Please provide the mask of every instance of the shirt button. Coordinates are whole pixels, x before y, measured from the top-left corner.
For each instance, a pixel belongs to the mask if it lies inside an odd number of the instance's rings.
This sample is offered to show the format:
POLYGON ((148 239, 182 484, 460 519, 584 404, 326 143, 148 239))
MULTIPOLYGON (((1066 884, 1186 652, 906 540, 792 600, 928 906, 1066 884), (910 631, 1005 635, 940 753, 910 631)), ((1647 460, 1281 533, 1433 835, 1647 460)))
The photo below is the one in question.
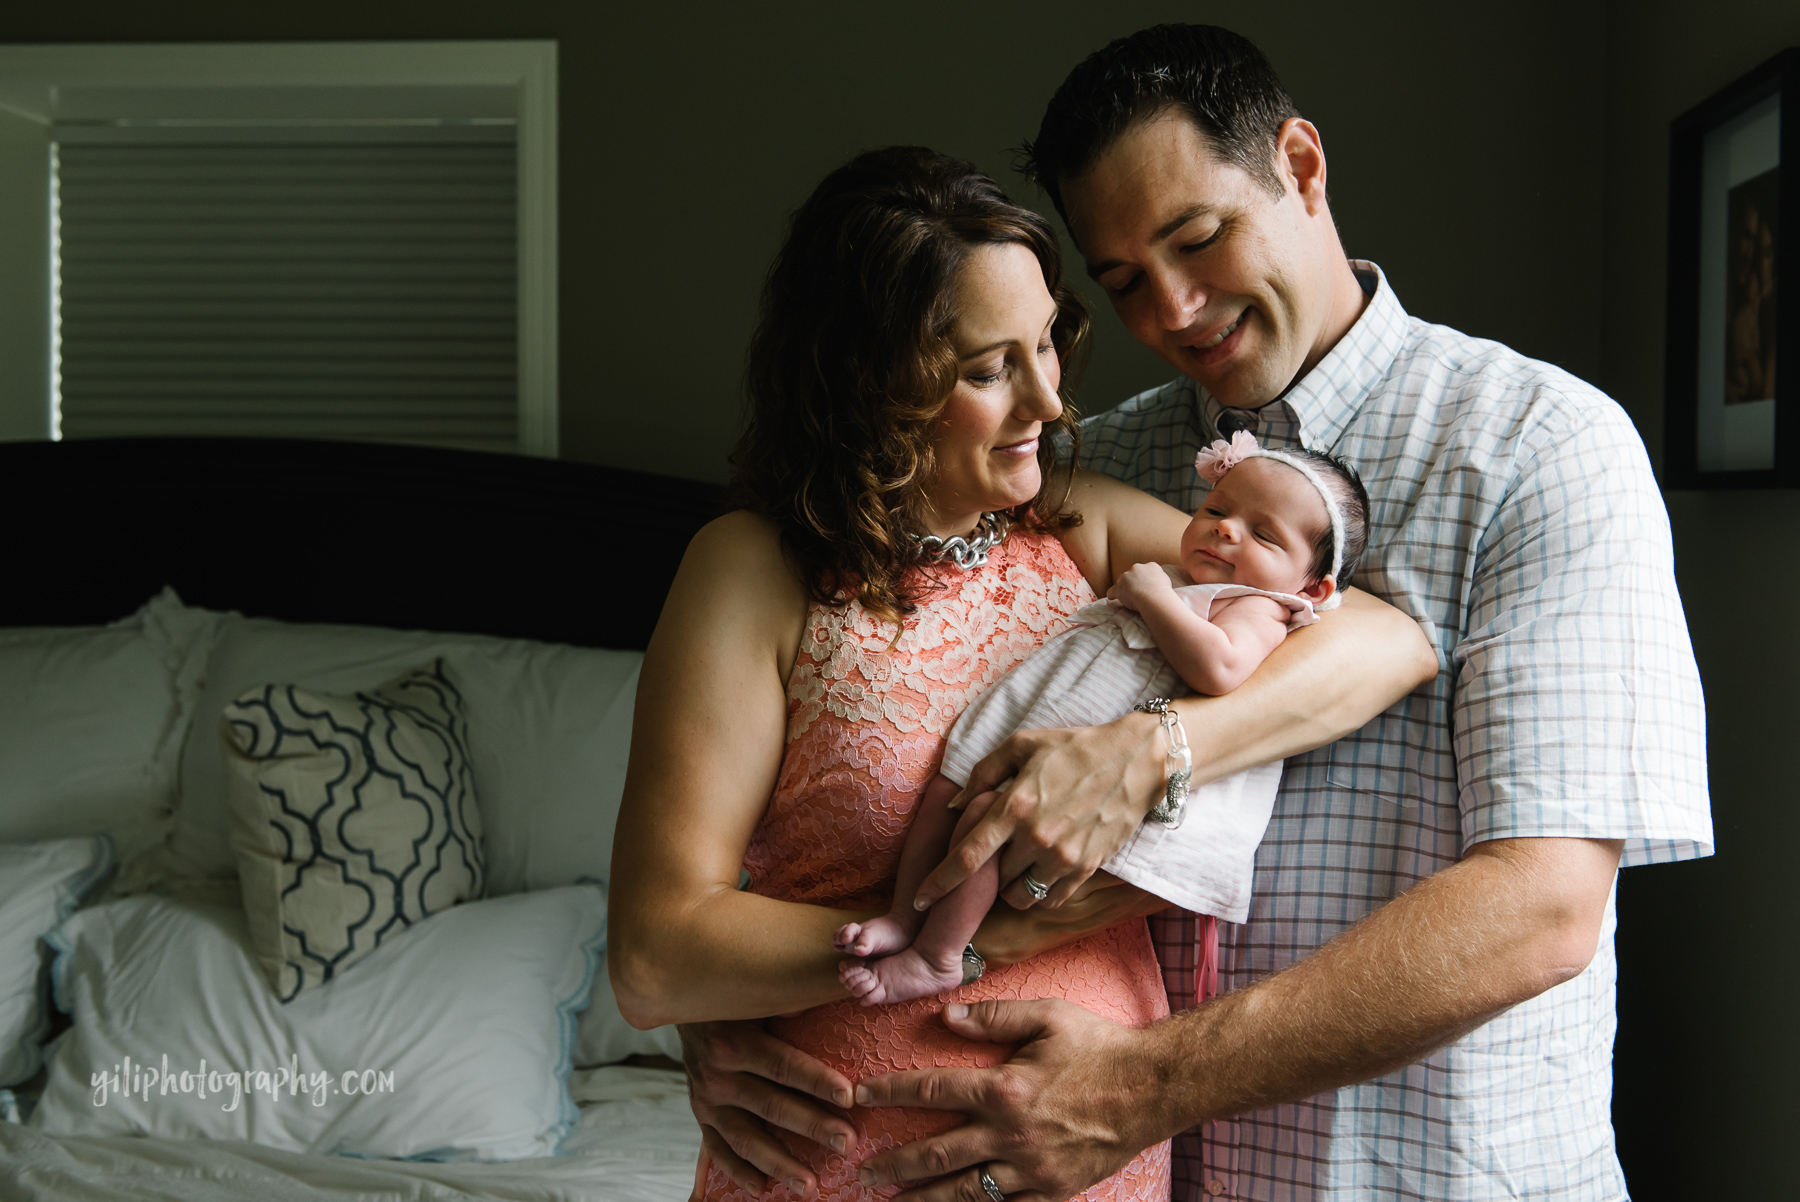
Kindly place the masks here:
POLYGON ((1225 1191, 1225 1186, 1223 1182, 1215 1178, 1207 1181, 1204 1187, 1207 1193, 1215 1197, 1221 1196, 1225 1191))
POLYGON ((1252 411, 1226 408, 1221 411, 1216 422, 1217 429, 1221 436, 1228 440, 1238 431, 1247 431, 1253 434, 1257 433, 1260 422, 1258 413, 1252 411))

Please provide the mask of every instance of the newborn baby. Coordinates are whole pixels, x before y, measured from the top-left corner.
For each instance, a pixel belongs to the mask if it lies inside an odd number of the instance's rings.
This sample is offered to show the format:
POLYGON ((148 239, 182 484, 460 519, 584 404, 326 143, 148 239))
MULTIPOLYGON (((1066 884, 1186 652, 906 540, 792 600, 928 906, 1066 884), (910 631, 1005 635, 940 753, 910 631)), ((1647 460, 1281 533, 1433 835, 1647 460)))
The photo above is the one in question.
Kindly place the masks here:
MULTIPOLYGON (((912 904, 920 882, 980 818, 996 794, 983 794, 959 815, 947 808, 975 765, 1016 730, 1087 726, 1114 720, 1151 698, 1179 696, 1189 690, 1216 696, 1238 687, 1290 631, 1318 620, 1314 611, 1335 607, 1340 583, 1367 545, 1367 497, 1354 470, 1331 455, 1306 450, 1266 451, 1245 431, 1198 454, 1195 469, 1214 485, 1182 536, 1180 567, 1138 563, 1120 577, 1103 601, 1077 611, 1071 625, 976 698, 950 732, 943 767, 921 797, 902 853, 894 902, 887 916, 844 926, 835 935, 837 950, 859 958, 840 965, 840 979, 853 995, 869 1006, 931 995, 965 983, 965 949, 1000 888, 997 856, 923 914, 912 904)), ((1279 768, 1255 782, 1265 799, 1249 853, 1260 838, 1279 780, 1279 768)), ((1230 906, 1239 912, 1248 899, 1249 857, 1238 847, 1242 899, 1230 906)), ((1048 890, 1027 871, 1021 879, 1040 900, 1048 890)), ((1163 896, 1156 881, 1131 881, 1163 896)))

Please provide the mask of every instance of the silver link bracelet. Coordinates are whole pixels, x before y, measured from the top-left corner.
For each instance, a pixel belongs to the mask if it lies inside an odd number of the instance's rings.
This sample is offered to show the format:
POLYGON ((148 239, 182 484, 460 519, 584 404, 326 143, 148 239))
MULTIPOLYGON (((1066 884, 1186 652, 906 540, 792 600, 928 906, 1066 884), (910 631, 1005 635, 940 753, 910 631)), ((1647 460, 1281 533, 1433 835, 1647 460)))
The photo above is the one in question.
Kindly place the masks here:
POLYGON ((1192 755, 1179 714, 1173 709, 1169 698, 1151 698, 1134 707, 1136 712, 1156 713, 1168 742, 1168 750, 1165 756, 1166 787, 1163 799, 1147 812, 1145 820, 1153 820, 1169 829, 1177 829, 1184 819, 1192 772, 1192 755))

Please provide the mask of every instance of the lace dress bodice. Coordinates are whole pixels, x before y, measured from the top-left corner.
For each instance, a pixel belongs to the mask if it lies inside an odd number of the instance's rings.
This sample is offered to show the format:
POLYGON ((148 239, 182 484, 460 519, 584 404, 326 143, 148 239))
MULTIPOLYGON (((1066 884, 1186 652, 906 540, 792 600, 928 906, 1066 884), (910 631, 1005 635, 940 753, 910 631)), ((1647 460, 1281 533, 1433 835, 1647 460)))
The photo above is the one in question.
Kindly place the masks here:
POLYGON ((853 603, 841 609, 815 604, 808 615, 788 691, 787 747, 774 796, 745 856, 754 893, 840 908, 886 906, 912 808, 938 766, 947 733, 976 694, 1066 626, 1068 618, 1095 595, 1054 539, 1015 535, 993 551, 987 566, 968 573, 945 571, 945 591, 919 605, 894 642, 895 628, 853 603))
MULTIPOLYGON (((811 607, 788 688, 787 742, 773 797, 744 855, 750 891, 783 900, 844 909, 881 911, 889 905, 910 815, 942 759, 945 736, 972 697, 1058 632, 1095 594, 1054 537, 1017 532, 991 552, 988 564, 965 573, 949 569, 898 631, 855 604, 811 607)), ((1107 929, 1017 965, 993 968, 981 979, 944 996, 869 1008, 847 999, 767 1022, 770 1031, 856 1080, 881 1073, 934 1066, 999 1064, 1011 1049, 965 1041, 944 1028, 939 1014, 946 1001, 1062 997, 1121 1023, 1140 1026, 1168 1013, 1160 975, 1142 919, 1107 929)), ((856 1108, 849 1113, 863 1135, 859 1157, 959 1125, 962 1116, 936 1111, 856 1108)), ((1081 1196, 1094 1202, 1165 1202, 1168 1196, 1168 1146, 1163 1143, 1081 1196)), ((855 1162, 794 1137, 789 1144, 819 1175, 822 1202, 866 1202, 898 1192, 861 1186, 855 1162)), ((712 1202, 751 1202, 719 1169, 709 1167, 705 1195, 712 1202)), ((789 1192, 777 1182, 758 1202, 785 1202, 789 1192)))

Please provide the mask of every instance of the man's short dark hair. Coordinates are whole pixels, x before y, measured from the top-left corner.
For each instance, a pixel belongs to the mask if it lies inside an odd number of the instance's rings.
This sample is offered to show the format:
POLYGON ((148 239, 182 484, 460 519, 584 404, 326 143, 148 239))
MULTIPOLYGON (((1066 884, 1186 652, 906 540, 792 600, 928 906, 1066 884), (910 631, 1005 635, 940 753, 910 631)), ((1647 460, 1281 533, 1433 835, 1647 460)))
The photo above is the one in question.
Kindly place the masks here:
POLYGON ((1261 186, 1279 195, 1284 188, 1275 166, 1277 138, 1283 122, 1300 114, 1267 59, 1252 42, 1218 26, 1162 24, 1114 41, 1088 57, 1070 73, 1048 104, 1037 137, 1023 146, 1019 169, 1045 190, 1066 220, 1061 183, 1083 172, 1128 129, 1169 109, 1187 115, 1220 158, 1247 171, 1261 186))

